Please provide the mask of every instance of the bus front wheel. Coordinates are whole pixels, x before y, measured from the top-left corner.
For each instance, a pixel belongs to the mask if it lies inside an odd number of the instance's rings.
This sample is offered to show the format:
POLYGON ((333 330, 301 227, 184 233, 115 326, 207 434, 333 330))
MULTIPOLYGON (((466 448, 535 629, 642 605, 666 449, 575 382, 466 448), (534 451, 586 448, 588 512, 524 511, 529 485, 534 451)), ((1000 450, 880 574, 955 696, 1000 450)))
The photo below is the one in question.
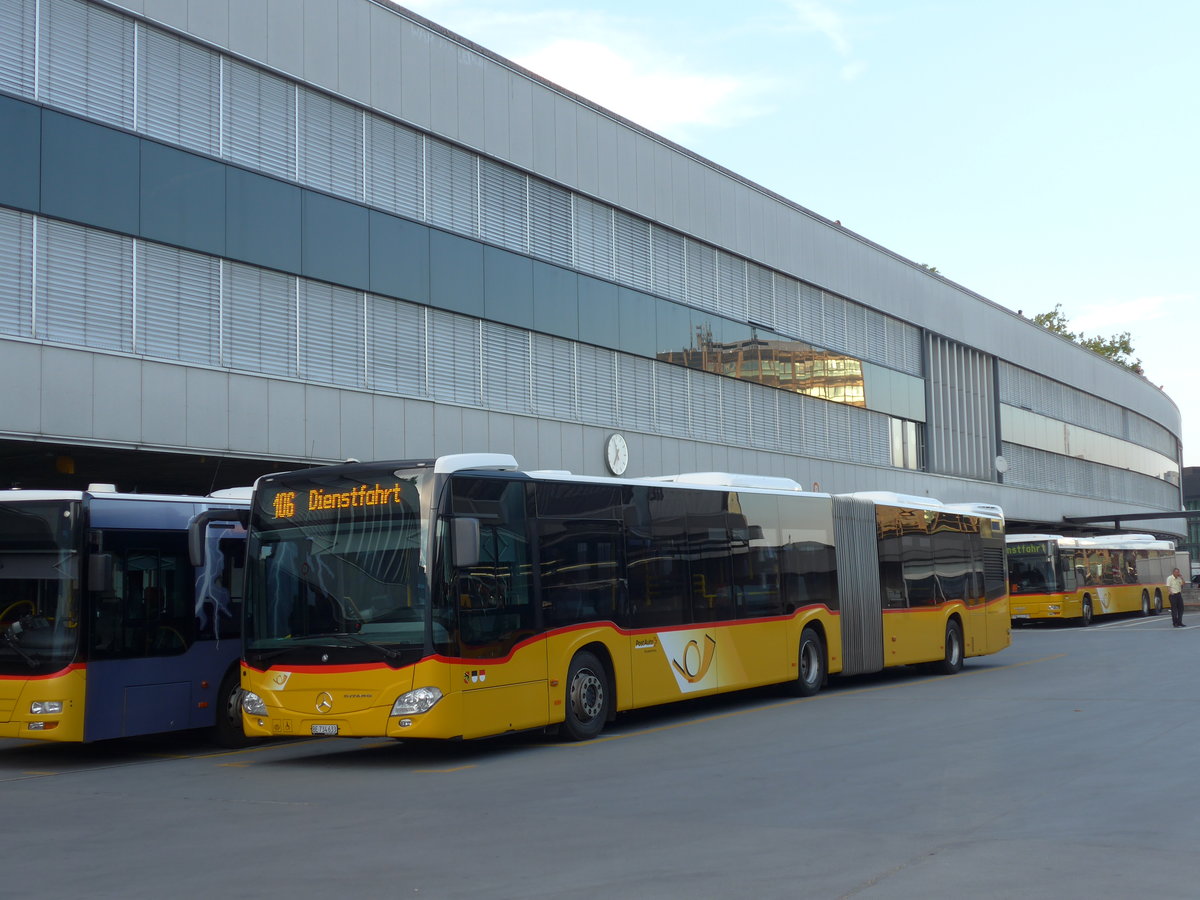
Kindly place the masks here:
POLYGON ((1163 610, 1163 602, 1161 593, 1156 590, 1154 600, 1153 615, 1158 616, 1163 610))
POLYGON ((813 627, 805 627, 802 632, 798 650, 798 670, 796 679, 787 684, 788 690, 793 696, 808 697, 813 696, 819 692, 824 683, 826 675, 826 661, 823 642, 818 632, 813 627))
POLYGON ((600 734, 608 717, 611 701, 606 671, 595 655, 587 651, 581 651, 572 659, 567 678, 565 719, 561 733, 572 740, 581 741, 593 739, 600 734))
POLYGON ((1090 596, 1085 595, 1082 601, 1081 614, 1079 621, 1080 627, 1087 627, 1091 625, 1093 620, 1093 608, 1090 596))
POLYGON ((240 677, 239 669, 235 666, 223 677, 219 690, 216 703, 216 719, 213 730, 214 738, 218 745, 227 748, 236 748, 246 746, 249 742, 242 725, 240 677))
POLYGON ((958 673, 963 668, 964 654, 963 636, 961 624, 955 619, 950 619, 946 626, 943 660, 933 664, 934 669, 938 674, 950 675, 958 673))
POLYGON ((1140 614, 1142 617, 1146 617, 1150 615, 1151 608, 1149 596, 1147 591, 1143 591, 1141 599, 1141 610, 1140 614))

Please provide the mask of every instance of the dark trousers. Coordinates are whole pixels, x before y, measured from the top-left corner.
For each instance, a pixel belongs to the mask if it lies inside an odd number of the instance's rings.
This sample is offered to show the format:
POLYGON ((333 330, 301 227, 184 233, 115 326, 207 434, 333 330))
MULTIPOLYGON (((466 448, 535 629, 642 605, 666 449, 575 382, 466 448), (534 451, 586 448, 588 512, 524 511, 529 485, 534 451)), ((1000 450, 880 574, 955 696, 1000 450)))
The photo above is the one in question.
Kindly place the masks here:
POLYGON ((1169 597, 1173 625, 1178 626, 1183 626, 1183 598, 1181 593, 1171 593, 1169 597))

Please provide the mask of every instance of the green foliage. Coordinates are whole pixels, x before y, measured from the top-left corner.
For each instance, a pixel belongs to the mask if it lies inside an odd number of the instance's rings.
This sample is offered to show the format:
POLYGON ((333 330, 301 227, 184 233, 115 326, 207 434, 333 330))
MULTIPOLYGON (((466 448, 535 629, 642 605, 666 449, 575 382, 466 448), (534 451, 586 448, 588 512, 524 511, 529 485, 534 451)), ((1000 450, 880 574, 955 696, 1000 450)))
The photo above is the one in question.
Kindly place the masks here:
POLYGON ((1082 332, 1074 333, 1070 328, 1070 324, 1061 309, 1061 304, 1056 304, 1052 311, 1035 315, 1031 321, 1052 332, 1061 335, 1096 353, 1132 370, 1138 374, 1143 374, 1141 360, 1132 358, 1134 352, 1131 342, 1131 335, 1129 331, 1107 337, 1098 335, 1089 337, 1082 332))

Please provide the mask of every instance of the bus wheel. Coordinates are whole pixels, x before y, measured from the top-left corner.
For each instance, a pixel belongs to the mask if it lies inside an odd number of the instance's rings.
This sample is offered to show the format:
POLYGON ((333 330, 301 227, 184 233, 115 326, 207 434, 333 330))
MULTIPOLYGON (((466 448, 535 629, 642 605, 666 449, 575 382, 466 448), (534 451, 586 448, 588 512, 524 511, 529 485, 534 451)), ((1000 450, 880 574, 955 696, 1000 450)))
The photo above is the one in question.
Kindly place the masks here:
POLYGON ((1142 617, 1146 617, 1150 615, 1150 601, 1148 592, 1144 591, 1143 590, 1141 600, 1141 610, 1140 614, 1142 617))
POLYGON ((1163 605, 1162 596, 1160 592, 1156 590, 1154 601, 1153 615, 1158 616, 1163 610, 1163 605))
POLYGON ((1093 610, 1091 596, 1085 595, 1082 602, 1082 609, 1079 623, 1081 627, 1087 627, 1091 625, 1093 620, 1093 610))
POLYGON ((787 683, 788 692, 794 696, 809 697, 818 693, 825 682, 826 672, 826 660, 823 642, 817 630, 811 627, 805 627, 802 632, 798 652, 798 671, 796 679, 787 683))
POLYGON ((236 666, 226 674, 221 683, 216 704, 216 720, 213 731, 215 740, 218 745, 228 748, 235 748, 245 746, 250 742, 243 731, 241 708, 241 694, 239 670, 236 666))
POLYGON ((578 741, 590 740, 598 736, 602 730, 607 719, 611 702, 605 670, 594 654, 583 650, 573 658, 568 672, 566 695, 566 716, 561 731, 568 738, 578 741))
POLYGON ((957 619, 952 619, 947 622, 945 637, 945 648, 944 657, 941 662, 933 664, 933 670, 940 674, 951 675, 961 671, 963 666, 964 656, 962 627, 957 619))

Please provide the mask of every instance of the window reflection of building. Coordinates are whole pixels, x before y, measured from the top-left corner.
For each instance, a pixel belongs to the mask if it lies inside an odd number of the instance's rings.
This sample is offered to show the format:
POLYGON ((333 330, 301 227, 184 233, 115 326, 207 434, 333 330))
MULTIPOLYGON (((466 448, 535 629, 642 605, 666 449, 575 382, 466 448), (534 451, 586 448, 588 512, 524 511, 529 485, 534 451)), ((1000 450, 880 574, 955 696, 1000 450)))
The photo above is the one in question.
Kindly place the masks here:
POLYGON ((855 358, 815 347, 803 342, 783 339, 764 339, 753 336, 747 340, 728 342, 716 341, 709 330, 697 328, 692 347, 677 351, 665 351, 658 354, 660 360, 712 373, 749 381, 822 399, 859 407, 866 405, 864 376, 862 362, 855 358))

